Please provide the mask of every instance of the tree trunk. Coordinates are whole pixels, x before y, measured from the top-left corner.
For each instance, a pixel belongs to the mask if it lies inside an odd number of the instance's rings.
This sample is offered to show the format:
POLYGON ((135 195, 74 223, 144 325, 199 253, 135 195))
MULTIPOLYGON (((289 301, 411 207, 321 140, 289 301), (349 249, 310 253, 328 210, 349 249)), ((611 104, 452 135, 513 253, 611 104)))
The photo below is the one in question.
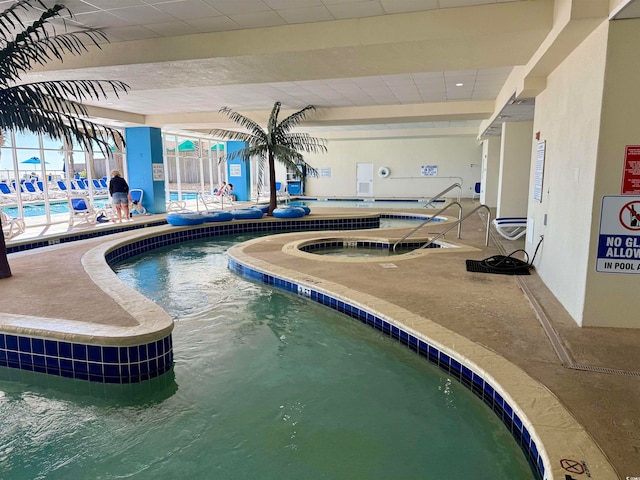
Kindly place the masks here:
POLYGON ((7 278, 11 277, 12 275, 8 261, 7 255, 6 242, 3 233, 0 237, 0 279, 7 278))
POLYGON ((270 199, 269 204, 268 215, 271 216, 274 209, 277 208, 277 199, 276 182, 275 163, 273 153, 269 150, 268 157, 269 183, 270 193, 270 199))

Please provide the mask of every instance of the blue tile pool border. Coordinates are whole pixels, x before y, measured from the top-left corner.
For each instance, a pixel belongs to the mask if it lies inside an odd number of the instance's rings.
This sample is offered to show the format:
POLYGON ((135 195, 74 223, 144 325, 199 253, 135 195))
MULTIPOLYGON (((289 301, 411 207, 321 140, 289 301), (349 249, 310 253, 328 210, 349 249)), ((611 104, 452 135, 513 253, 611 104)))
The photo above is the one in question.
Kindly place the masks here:
POLYGON ((167 224, 166 219, 151 222, 139 223, 132 223, 125 226, 120 226, 112 228, 104 228, 76 233, 67 235, 62 235, 49 238, 45 238, 33 241, 28 241, 17 243, 7 244, 7 254, 9 254, 56 245, 95 238, 118 233, 150 227, 158 226, 167 224))
POLYGON ((173 364, 173 348, 171 335, 148 343, 124 346, 85 344, 40 337, 30 337, 7 333, 0 333, 0 366, 93 382, 120 384, 137 383, 157 377, 169 371, 173 364))
MULTIPOLYGON (((109 383, 136 383, 148 380, 168 372, 173 367, 173 351, 171 335, 147 344, 120 346, 89 344, 63 341, 53 338, 25 336, 0 331, 0 366, 94 382, 109 383)), ((135 239, 108 252, 105 257, 107 264, 111 266, 132 257, 166 246, 193 240, 245 233, 264 232, 278 233, 315 230, 344 230, 379 228, 380 217, 320 219, 299 219, 272 221, 210 223, 185 229, 179 228, 145 238, 135 239)), ((115 232, 111 229, 81 233, 52 240, 16 245, 12 252, 25 250, 102 236, 115 232)), ((167 225, 165 220, 144 224, 130 225, 129 230, 139 229, 148 226, 167 225)))
POLYGON ((263 283, 296 295, 302 296, 353 318, 393 339, 413 351, 457 380, 485 403, 498 417, 508 429, 525 454, 535 476, 539 480, 545 479, 545 469, 543 459, 535 442, 512 406, 497 392, 493 386, 478 373, 426 341, 381 318, 370 311, 350 304, 331 295, 319 292, 309 287, 264 273, 242 264, 233 258, 229 258, 229 268, 242 277, 263 283))

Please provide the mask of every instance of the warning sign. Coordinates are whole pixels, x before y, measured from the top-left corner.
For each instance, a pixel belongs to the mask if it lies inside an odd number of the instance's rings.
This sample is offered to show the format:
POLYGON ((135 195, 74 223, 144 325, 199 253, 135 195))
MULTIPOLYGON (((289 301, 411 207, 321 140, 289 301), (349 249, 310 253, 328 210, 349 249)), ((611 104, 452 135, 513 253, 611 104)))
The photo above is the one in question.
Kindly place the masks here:
POLYGON ((627 145, 625 151, 625 158, 623 176, 621 191, 622 194, 639 195, 640 193, 640 145, 627 145))
POLYGON ((604 196, 602 202, 599 240, 598 244, 596 270, 605 273, 640 273, 640 197, 631 197, 630 196, 604 196))
POLYGON ((560 463, 563 469, 569 472, 579 474, 583 474, 585 471, 583 466, 581 462, 575 460, 567 459, 561 459, 560 463))

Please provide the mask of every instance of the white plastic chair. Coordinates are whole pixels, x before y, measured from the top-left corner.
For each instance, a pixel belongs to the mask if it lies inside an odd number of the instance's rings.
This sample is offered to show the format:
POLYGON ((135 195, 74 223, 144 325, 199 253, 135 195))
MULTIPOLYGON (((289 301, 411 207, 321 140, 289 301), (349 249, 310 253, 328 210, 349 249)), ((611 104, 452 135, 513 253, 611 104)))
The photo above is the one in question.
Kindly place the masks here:
POLYGON ((92 225, 96 224, 99 212, 95 210, 85 195, 78 193, 77 195, 68 195, 69 215, 70 213, 69 226, 73 227, 75 223, 87 223, 92 225))
POLYGON ((25 223, 23 219, 15 217, 11 217, 5 213, 0 210, 0 223, 2 227, 3 234, 5 239, 10 239, 19 234, 24 233, 25 229, 25 223))
POLYGON ((503 217, 494 219, 492 222, 497 232, 503 237, 509 240, 517 240, 526 234, 527 222, 527 217, 503 217))

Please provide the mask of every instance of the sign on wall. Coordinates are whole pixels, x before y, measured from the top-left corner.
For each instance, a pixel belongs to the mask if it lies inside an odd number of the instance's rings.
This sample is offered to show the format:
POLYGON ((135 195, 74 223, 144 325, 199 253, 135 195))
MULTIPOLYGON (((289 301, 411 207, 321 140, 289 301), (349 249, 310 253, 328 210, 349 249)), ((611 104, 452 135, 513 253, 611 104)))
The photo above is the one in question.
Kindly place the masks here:
POLYGON ((331 176, 331 168, 326 168, 326 167, 320 169, 320 177, 323 178, 330 178, 331 176))
POLYGON ((604 196, 602 200, 600 227, 596 266, 596 271, 604 273, 640 273, 640 197, 618 195, 620 196, 604 196))
POLYGON ((625 151, 625 155, 621 193, 625 195, 640 195, 640 145, 627 145, 625 151))
POLYGON ((165 179, 164 174, 164 165, 161 163, 153 163, 152 166, 152 171, 153 181, 162 181, 165 179))
POLYGON ((425 165, 421 166, 421 175, 424 176, 433 177, 438 175, 438 166, 436 165, 425 165))
POLYGON ((539 141, 537 145, 536 157, 535 166, 534 189, 534 201, 542 202, 543 181, 544 175, 544 166, 546 150, 546 141, 539 141))
POLYGON ((229 167, 229 176, 232 177, 241 177, 242 175, 242 169, 240 164, 230 164, 229 167))

